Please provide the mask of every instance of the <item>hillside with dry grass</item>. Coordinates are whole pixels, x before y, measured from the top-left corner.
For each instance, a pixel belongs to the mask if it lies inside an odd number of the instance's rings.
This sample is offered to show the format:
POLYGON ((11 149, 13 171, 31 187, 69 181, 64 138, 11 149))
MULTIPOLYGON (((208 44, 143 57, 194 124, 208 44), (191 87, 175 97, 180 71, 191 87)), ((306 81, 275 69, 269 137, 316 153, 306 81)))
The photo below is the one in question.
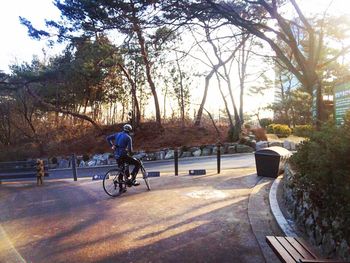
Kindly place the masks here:
MULTIPOLYGON (((21 141, 16 145, 11 145, 11 147, 5 147, 0 153, 0 161, 19 160, 41 157, 42 158, 50 158, 58 156, 65 156, 74 153, 78 155, 110 152, 110 149, 105 138, 108 135, 122 130, 122 124, 107 126, 103 126, 101 132, 88 125, 81 124, 73 126, 64 126, 42 130, 40 136, 40 141, 34 141, 27 140, 21 141)), ((185 146, 198 146, 217 143, 218 141, 225 142, 227 137, 228 126, 219 126, 221 136, 219 137, 214 127, 210 124, 206 124, 201 127, 195 127, 190 124, 183 127, 177 123, 169 123, 163 124, 163 129, 155 128, 157 127, 153 122, 142 123, 135 131, 133 137, 135 151, 156 151, 161 149, 185 146)))

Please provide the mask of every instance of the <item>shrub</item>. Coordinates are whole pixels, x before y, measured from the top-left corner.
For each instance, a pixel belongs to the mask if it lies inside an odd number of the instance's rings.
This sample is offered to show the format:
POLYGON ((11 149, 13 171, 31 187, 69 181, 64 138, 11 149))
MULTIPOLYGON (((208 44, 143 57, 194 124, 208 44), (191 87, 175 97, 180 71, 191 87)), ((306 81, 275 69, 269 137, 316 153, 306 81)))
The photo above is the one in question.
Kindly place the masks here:
POLYGON ((341 127, 337 127, 333 125, 327 125, 320 131, 316 131, 312 133, 309 140, 302 143, 298 151, 291 158, 291 162, 297 172, 294 183, 300 192, 308 192, 313 206, 317 207, 324 217, 333 220, 337 218, 341 221, 341 229, 345 236, 350 236, 350 217, 346 215, 350 213, 350 126, 345 125, 341 127))
POLYGON ((180 151, 183 152, 188 152, 189 151, 189 147, 184 145, 180 147, 180 151))
POLYGON ((310 137, 313 130, 313 127, 310 125, 298 125, 293 128, 293 133, 295 136, 306 137, 310 137))
POLYGON ((279 137, 287 137, 291 134, 292 130, 286 125, 278 124, 276 124, 273 129, 275 134, 279 137))
POLYGON ((272 119, 268 118, 262 118, 259 123, 262 128, 266 128, 271 124, 273 123, 272 119))
POLYGON ((244 128, 248 130, 252 129, 251 128, 251 125, 249 124, 244 124, 244 128))
POLYGON ((267 132, 270 133, 276 134, 279 137, 287 137, 291 134, 292 130, 286 125, 278 124, 269 124, 271 125, 267 126, 267 132))
POLYGON ((264 128, 254 128, 256 129, 252 129, 251 132, 255 135, 256 141, 267 141, 266 133, 264 128))
POLYGON ((235 142, 239 140, 239 133, 238 129, 237 129, 234 127, 233 127, 229 129, 228 134, 228 141, 231 142, 235 142))
POLYGON ((278 124, 270 124, 266 127, 267 133, 272 134, 274 134, 274 126, 278 124))
POLYGON ((53 164, 57 164, 58 163, 58 159, 56 157, 52 157, 51 160, 52 165, 53 164))
POLYGON ((90 157, 88 156, 90 155, 84 154, 82 158, 84 162, 85 162, 89 161, 90 157))

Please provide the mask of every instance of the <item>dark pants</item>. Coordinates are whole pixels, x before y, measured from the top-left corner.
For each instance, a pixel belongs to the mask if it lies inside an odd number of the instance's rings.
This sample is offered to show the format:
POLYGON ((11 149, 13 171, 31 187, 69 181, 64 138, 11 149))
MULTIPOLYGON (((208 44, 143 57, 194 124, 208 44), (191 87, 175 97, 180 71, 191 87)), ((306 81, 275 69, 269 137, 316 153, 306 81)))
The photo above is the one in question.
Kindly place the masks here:
MULTIPOLYGON (((135 180, 136 177, 141 165, 139 161, 127 155, 119 157, 117 161, 118 165, 119 166, 123 167, 125 163, 129 164, 130 165, 134 165, 133 171, 131 172, 132 178, 132 180, 135 180)), ((129 171, 126 171, 126 175, 129 176, 129 171)))

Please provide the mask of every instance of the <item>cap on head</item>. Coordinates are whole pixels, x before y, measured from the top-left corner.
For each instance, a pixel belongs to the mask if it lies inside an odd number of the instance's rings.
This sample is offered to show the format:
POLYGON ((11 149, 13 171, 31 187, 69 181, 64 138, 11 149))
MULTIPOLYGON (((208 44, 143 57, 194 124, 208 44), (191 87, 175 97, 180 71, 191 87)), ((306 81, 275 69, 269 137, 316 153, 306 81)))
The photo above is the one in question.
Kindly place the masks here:
POLYGON ((126 124, 123 126, 123 130, 126 132, 131 132, 132 130, 132 126, 130 124, 126 124))

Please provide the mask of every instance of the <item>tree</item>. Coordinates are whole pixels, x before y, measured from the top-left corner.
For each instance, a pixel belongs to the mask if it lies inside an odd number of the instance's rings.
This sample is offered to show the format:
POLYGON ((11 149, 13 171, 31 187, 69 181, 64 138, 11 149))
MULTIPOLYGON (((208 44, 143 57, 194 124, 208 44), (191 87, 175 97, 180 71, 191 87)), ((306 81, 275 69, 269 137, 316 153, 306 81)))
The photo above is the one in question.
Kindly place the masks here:
MULTIPOLYGON (((125 42, 135 37, 139 46, 139 54, 142 59, 145 69, 146 78, 151 90, 154 100, 156 116, 156 122, 161 126, 161 118, 157 91, 152 74, 152 62, 149 53, 149 47, 145 38, 145 31, 149 25, 149 21, 151 18, 151 9, 153 5, 152 1, 132 1, 128 2, 122 1, 82 1, 84 0, 76 1, 70 0, 64 1, 56 0, 55 4, 61 12, 64 21, 48 21, 47 26, 57 29, 58 41, 75 38, 75 34, 81 33, 85 36, 94 37, 100 32, 109 32, 112 30, 116 30, 120 33, 126 36, 125 42)), ((24 18, 21 18, 22 24, 28 27, 28 32, 32 37, 37 38, 50 36, 49 33, 43 30, 37 30, 33 28, 30 22, 24 18)))
MULTIPOLYGON (((312 105, 311 101, 313 94, 305 88, 280 60, 277 56, 273 62, 275 67, 276 79, 276 83, 279 88, 277 95, 278 100, 271 106, 277 112, 277 117, 280 121, 289 125, 303 124, 307 123, 311 125, 312 119, 310 114, 312 105)), ((329 58, 339 53, 339 49, 328 46, 330 43, 325 43, 320 47, 319 53, 317 73, 319 80, 322 84, 321 93, 327 95, 333 95, 333 89, 336 83, 340 83, 346 80, 346 76, 349 72, 345 64, 341 65, 339 60, 329 60, 329 58)), ((315 31, 320 31, 324 32, 323 42, 335 41, 342 42, 341 39, 346 39, 342 30, 343 20, 339 21, 338 18, 325 16, 321 18, 315 18, 309 19, 309 23, 315 28, 315 31)), ((309 47, 308 42, 308 35, 303 34, 302 30, 297 35, 296 39, 300 48, 306 56, 310 56, 308 52, 312 52, 309 47)), ((292 60, 292 55, 284 43, 281 43, 280 47, 285 50, 285 54, 292 60)), ((331 113, 324 113, 326 118, 331 113)))
MULTIPOLYGON (((203 21, 190 29, 195 40, 195 44, 206 58, 207 63, 203 59, 195 58, 211 69, 205 74, 205 80, 204 91, 201 103, 199 107, 195 121, 196 126, 200 125, 207 97, 210 82, 213 76, 216 75, 218 82, 218 88, 222 97, 230 126, 234 126, 228 103, 224 94, 221 83, 222 78, 227 84, 236 123, 240 123, 238 112, 234 98, 230 77, 226 65, 232 62, 238 50, 242 44, 241 42, 237 42, 234 36, 228 36, 225 34, 220 33, 221 26, 218 25, 213 26, 210 21, 203 21), (198 39, 195 34, 204 35, 204 40, 198 39), (195 32, 195 29, 199 29, 199 31, 203 31, 203 33, 199 33, 195 32), (208 48, 204 45, 209 43, 208 48), (208 52, 210 48, 213 52, 208 52), (210 57, 213 53, 214 58, 210 57), (219 70, 223 69, 223 73, 219 70)), ((225 30, 230 30, 230 27, 226 27, 222 24, 225 28, 225 30)))
MULTIPOLYGON (((15 65, 11 66, 12 74, 8 82, 0 83, 2 88, 9 90, 25 91, 42 110, 59 112, 88 121, 94 125, 99 131, 100 129, 97 119, 101 117, 101 107, 103 103, 110 102, 110 95, 117 99, 120 94, 126 91, 121 89, 122 85, 119 71, 116 63, 121 63, 118 51, 103 35, 98 35, 98 39, 94 42, 89 39, 75 39, 66 49, 63 54, 50 59, 46 65, 35 58, 30 64, 15 65), (86 112, 88 105, 90 109, 90 113, 86 112), (66 94, 62 97, 60 94, 66 94)), ((14 100, 25 102, 25 100, 20 100, 20 96, 14 100)), ((22 103, 23 107, 27 108, 26 104, 22 103)), ((30 118, 26 118, 29 124, 30 118)))
POLYGON ((284 17, 280 9, 281 5, 285 4, 285 1, 281 1, 273 0, 269 1, 261 0, 252 1, 248 0, 236 1, 219 1, 207 0, 205 1, 166 1, 165 5, 167 10, 173 12, 172 17, 176 16, 186 21, 196 19, 200 20, 217 19, 236 26, 245 30, 268 43, 282 64, 294 75, 311 95, 315 90, 317 102, 317 112, 316 125, 319 127, 325 118, 322 97, 322 83, 318 74, 318 69, 335 60, 350 49, 348 46, 340 48, 338 52, 327 59, 325 63, 320 62, 320 53, 325 43, 324 38, 326 33, 321 23, 319 30, 311 24, 297 4, 295 0, 289 1, 295 13, 297 19, 293 20, 284 17), (298 43, 297 39, 296 28, 300 29, 307 37, 307 44, 309 52, 306 54, 298 43), (285 47, 290 51, 285 53, 285 47), (299 24, 295 22, 298 19, 299 24))
POLYGON ((172 84, 175 98, 176 98, 178 103, 181 119, 181 123, 183 128, 185 125, 186 109, 190 103, 190 89, 189 91, 190 78, 189 74, 183 71, 180 65, 180 60, 176 52, 176 59, 175 63, 176 65, 170 71, 170 72, 172 79, 172 84))

